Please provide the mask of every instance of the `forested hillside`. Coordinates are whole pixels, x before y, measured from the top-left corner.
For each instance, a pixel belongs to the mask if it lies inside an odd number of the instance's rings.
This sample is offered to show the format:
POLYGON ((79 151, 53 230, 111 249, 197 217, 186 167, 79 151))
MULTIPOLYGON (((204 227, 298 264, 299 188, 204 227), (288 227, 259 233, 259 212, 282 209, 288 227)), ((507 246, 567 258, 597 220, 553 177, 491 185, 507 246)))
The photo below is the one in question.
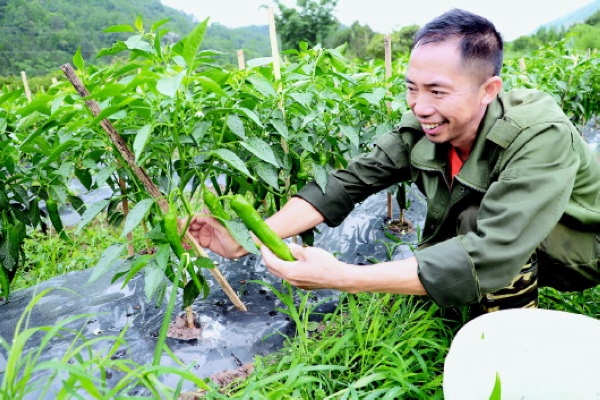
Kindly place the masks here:
MULTIPOLYGON (((0 71, 2 76, 17 75, 24 69, 29 76, 41 75, 58 70, 59 66, 71 60, 78 47, 80 47, 84 58, 95 63, 105 62, 109 59, 95 59, 99 50, 111 46, 116 40, 125 39, 130 35, 126 34, 103 32, 109 26, 123 24, 133 25, 137 16, 141 16, 147 31, 154 22, 166 19, 171 20, 160 28, 173 32, 168 36, 168 40, 175 40, 189 33, 196 24, 193 17, 182 12, 162 5, 159 0, 77 0, 0 0, 0 71)), ((221 50, 227 52, 220 59, 235 63, 235 49, 244 47, 248 57, 267 56, 270 51, 267 27, 249 27, 230 29, 214 23, 208 29, 203 47, 221 50)))
POLYGON ((101 48, 110 46, 116 39, 125 37, 114 33, 103 33, 108 26, 118 24, 133 24, 137 15, 141 15, 148 23, 171 17, 167 27, 175 33, 184 34, 190 31, 194 25, 193 20, 183 13, 162 5, 159 0, 87 0, 83 1, 61 0, 0 0, 0 69, 3 75, 14 75, 25 69, 29 75, 40 75, 55 70, 61 65, 70 60, 80 45, 85 59, 94 57, 101 48))
MULTIPOLYGON (((160 0, 0 0, 0 76, 5 77, 8 82, 18 78, 20 71, 26 71, 30 77, 59 72, 59 66, 70 61, 80 46, 85 61, 97 64, 102 64, 110 61, 109 57, 96 57, 101 48, 109 48, 118 40, 125 40, 130 34, 104 32, 108 27, 122 24, 133 25, 137 17, 141 17, 147 32, 154 22, 169 19, 161 28, 169 31, 164 40, 175 41, 189 33, 197 23, 192 16, 161 4, 160 0)), ((333 0, 324 3, 310 2, 311 7, 321 7, 320 13, 294 8, 280 10, 277 18, 278 32, 283 45, 281 50, 296 49, 299 41, 306 41, 311 48, 319 42, 326 48, 334 48, 346 43, 345 56, 351 58, 370 59, 383 57, 382 35, 356 22, 350 26, 342 26, 330 13, 333 0)), ((236 50, 243 49, 247 59, 270 56, 270 45, 267 26, 251 26, 233 29, 217 24, 209 24, 201 48, 219 50, 218 62, 236 65, 236 50)), ((533 35, 521 37, 507 45, 507 55, 518 57, 546 44, 567 37, 573 38, 575 49, 600 48, 600 15, 598 10, 583 22, 567 28, 543 28, 533 35)), ((393 52, 403 54, 408 51, 412 37, 419 26, 411 25, 392 33, 393 52)), ((596 1, 584 10, 588 16, 600 2, 596 1)))

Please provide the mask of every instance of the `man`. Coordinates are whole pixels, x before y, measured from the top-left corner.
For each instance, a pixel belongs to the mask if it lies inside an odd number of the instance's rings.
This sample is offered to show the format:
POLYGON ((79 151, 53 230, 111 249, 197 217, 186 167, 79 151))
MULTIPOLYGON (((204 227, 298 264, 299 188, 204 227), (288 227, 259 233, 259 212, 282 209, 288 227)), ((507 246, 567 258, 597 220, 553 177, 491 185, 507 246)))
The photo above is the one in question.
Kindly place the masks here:
MULTIPOLYGON (((577 131, 549 95, 531 90, 518 90, 502 93, 501 71, 503 52, 502 38, 490 21, 468 12, 454 9, 444 14, 424 26, 415 36, 406 77, 410 110, 392 132, 382 137, 371 152, 352 161, 347 168, 330 175, 324 194, 315 183, 306 186, 266 222, 282 237, 293 236, 323 222, 335 227, 349 214, 355 204, 397 182, 412 180, 428 200, 428 212, 421 242, 413 257, 369 266, 348 265, 337 260, 323 249, 291 245, 296 262, 283 262, 262 246, 262 254, 269 271, 299 287, 308 289, 331 288, 354 293, 366 291, 428 296, 441 307, 473 304, 480 305, 482 313, 502 308, 533 307, 537 304, 537 283, 563 290, 582 290, 600 283, 598 263, 600 223, 600 165, 577 131)), ((196 217, 189 228, 204 246, 226 257, 239 257, 246 253, 213 218, 196 217)))

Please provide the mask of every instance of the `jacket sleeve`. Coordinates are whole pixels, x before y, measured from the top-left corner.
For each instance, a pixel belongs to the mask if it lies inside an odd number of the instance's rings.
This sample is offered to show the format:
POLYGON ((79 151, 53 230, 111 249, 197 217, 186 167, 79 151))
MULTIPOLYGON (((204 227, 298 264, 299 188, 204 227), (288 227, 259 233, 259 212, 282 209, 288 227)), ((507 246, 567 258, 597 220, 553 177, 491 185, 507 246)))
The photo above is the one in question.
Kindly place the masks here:
POLYGON ((525 264, 538 245, 544 240, 563 215, 572 191, 579 163, 579 157, 573 147, 572 131, 563 123, 546 123, 532 126, 522 131, 506 149, 499 167, 500 172, 497 180, 491 183, 480 204, 476 230, 415 252, 419 265, 419 276, 428 293, 437 304, 443 306, 461 305, 479 301, 482 295, 507 286, 525 264))
POLYGON ((364 200, 369 196, 382 190, 397 182, 403 181, 410 178, 410 170, 408 164, 408 150, 399 133, 399 128, 394 128, 394 132, 381 136, 370 153, 362 155, 350 162, 347 168, 329 174, 325 192, 313 181, 301 189, 296 195, 310 203, 324 216, 326 223, 330 226, 338 226, 348 215, 353 209, 355 204, 364 200))

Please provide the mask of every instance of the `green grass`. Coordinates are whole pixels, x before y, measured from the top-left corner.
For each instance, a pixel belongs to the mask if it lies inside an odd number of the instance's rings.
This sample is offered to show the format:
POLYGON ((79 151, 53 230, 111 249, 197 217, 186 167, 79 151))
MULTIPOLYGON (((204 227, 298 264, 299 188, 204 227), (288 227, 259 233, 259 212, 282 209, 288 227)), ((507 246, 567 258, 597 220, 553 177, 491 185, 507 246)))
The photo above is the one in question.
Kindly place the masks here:
POLYGON ((452 336, 452 328, 436 316, 437 306, 415 297, 384 294, 343 295, 335 312, 325 316, 322 321, 313 320, 313 310, 316 305, 309 302, 310 294, 302 291, 293 291, 285 284, 286 291, 276 293, 286 306, 282 311, 287 312, 296 325, 298 333, 293 337, 288 337, 282 350, 270 356, 256 359, 255 371, 249 379, 230 389, 211 393, 207 398, 243 398, 262 399, 291 398, 340 399, 363 398, 398 398, 431 399, 442 398, 442 378, 443 364, 452 336), (290 305, 294 292, 299 293, 299 306, 290 305))
MULTIPOLYGON (((160 374, 179 374, 181 381, 192 382, 203 390, 204 398, 301 399, 307 398, 332 399, 392 399, 399 398, 422 399, 442 399, 443 363, 454 334, 466 319, 459 315, 450 321, 448 314, 424 298, 384 294, 341 294, 336 311, 326 315, 316 315, 315 310, 317 306, 310 293, 284 284, 282 291, 271 287, 282 303, 280 311, 287 314, 296 326, 296 335, 285 338, 284 348, 266 357, 256 357, 254 361, 255 370, 247 380, 222 388, 198 378, 184 364, 179 368, 163 367, 157 364, 142 366, 126 359, 111 359, 111 355, 126 344, 122 336, 86 339, 78 332, 71 332, 66 325, 70 320, 89 316, 75 316, 53 327, 27 327, 24 320, 43 292, 34 299, 16 328, 14 338, 0 341, 7 354, 7 369, 0 386, 0 397, 20 399, 35 390, 46 390, 51 382, 62 382, 64 399, 77 398, 83 394, 90 398, 115 398, 134 387, 145 387, 157 398, 177 398, 179 388, 167 388, 158 381, 160 374), (39 363, 41 352, 52 337, 67 334, 73 336, 73 344, 61 359, 39 363), (22 356, 26 341, 36 332, 44 332, 44 340, 39 348, 22 356), (123 377, 114 388, 107 387, 104 377, 108 370, 121 373, 123 377), (43 370, 50 370, 52 379, 42 382, 35 381, 35 373, 43 370), (91 345, 100 340, 106 343, 104 354, 93 353, 91 345)), ((114 243, 124 241, 119 236, 120 231, 102 222, 96 222, 77 236, 71 235, 72 243, 65 243, 56 235, 32 234, 26 244, 27 261, 14 282, 14 289, 27 287, 57 275, 94 266, 105 248, 114 243)), ((596 287, 583 292, 563 293, 548 288, 540 289, 540 307, 574 312, 600 318, 600 288, 596 287)), ((157 340, 157 354, 170 353, 163 340, 157 340)), ((172 313, 173 302, 169 302, 172 313)))
POLYGON ((125 239, 120 238, 120 230, 97 218, 88 228, 83 230, 77 235, 73 234, 75 228, 67 228, 66 231, 72 243, 64 242, 55 231, 51 230, 46 234, 40 231, 32 231, 24 243, 25 260, 23 266, 19 268, 11 285, 12 291, 33 286, 48 279, 65 274, 72 271, 83 270, 94 266, 98 261, 103 251, 113 243, 124 243, 125 239))

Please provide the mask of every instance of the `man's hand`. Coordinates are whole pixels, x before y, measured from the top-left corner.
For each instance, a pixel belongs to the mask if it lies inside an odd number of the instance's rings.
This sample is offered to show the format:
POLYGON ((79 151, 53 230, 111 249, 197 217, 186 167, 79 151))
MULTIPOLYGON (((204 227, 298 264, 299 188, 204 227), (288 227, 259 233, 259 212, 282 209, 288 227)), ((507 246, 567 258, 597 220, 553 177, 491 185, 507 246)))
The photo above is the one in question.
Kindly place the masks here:
POLYGON ((270 272, 278 277, 286 280, 293 285, 303 289, 331 289, 348 290, 349 288, 344 285, 342 280, 340 279, 349 266, 346 264, 336 259, 333 255, 322 249, 314 247, 302 247, 296 244, 290 244, 289 246, 293 256, 297 261, 290 262, 284 261, 278 258, 265 246, 261 246, 261 251, 265 264, 270 272))
POLYGON ((333 255, 322 249, 311 247, 304 247, 294 244, 289 244, 290 250, 297 261, 290 262, 279 259, 265 246, 260 246, 264 262, 270 272, 275 275, 302 289, 333 289, 351 293, 366 292, 374 292, 393 293, 409 295, 423 295, 428 294, 418 278, 418 264, 415 257, 372 265, 363 266, 347 264, 336 259, 333 255))
POLYGON ((188 229, 189 233, 194 237, 203 248, 207 248, 217 254, 230 259, 240 257, 248 253, 241 245, 236 242, 225 227, 215 218, 209 217, 193 216, 188 229))

